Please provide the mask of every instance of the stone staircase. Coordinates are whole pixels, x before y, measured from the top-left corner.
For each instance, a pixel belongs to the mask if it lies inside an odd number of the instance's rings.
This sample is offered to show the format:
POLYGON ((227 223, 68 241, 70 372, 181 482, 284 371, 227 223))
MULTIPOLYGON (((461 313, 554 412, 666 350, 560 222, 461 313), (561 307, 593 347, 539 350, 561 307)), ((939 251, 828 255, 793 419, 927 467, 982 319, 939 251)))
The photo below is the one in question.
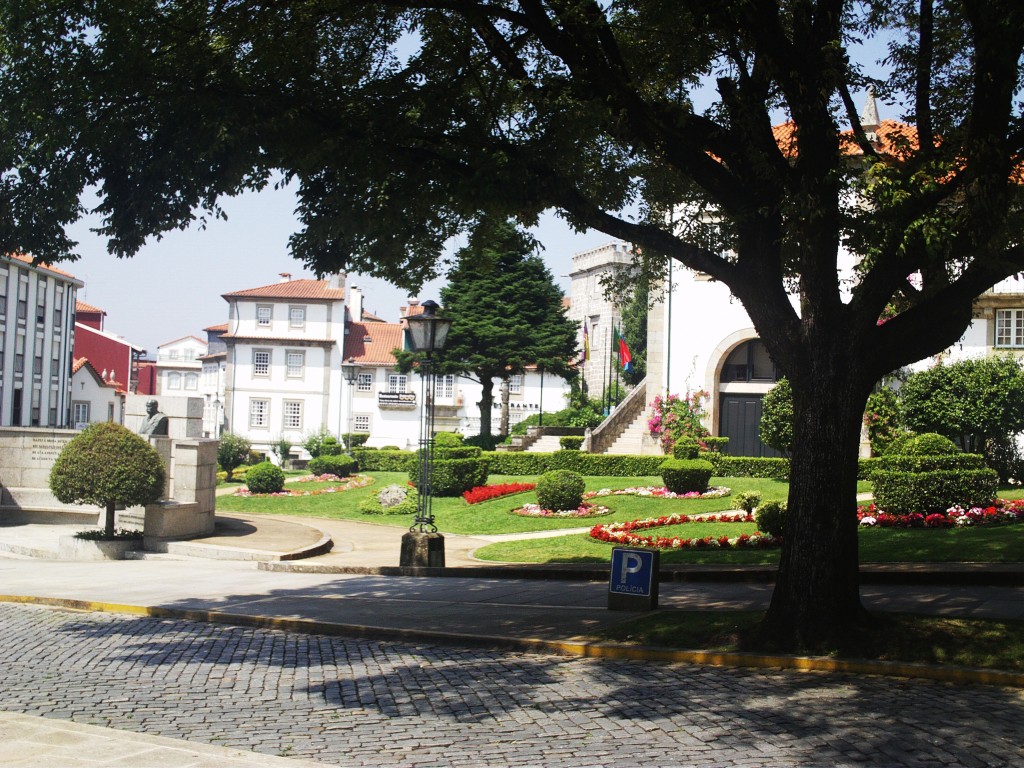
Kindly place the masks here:
POLYGON ((622 455, 640 455, 644 453, 644 438, 648 434, 647 423, 648 416, 645 410, 637 415, 614 441, 608 447, 604 453, 622 455))
POLYGON ((542 435, 525 450, 528 452, 552 452, 560 450, 560 436, 552 435, 542 435))

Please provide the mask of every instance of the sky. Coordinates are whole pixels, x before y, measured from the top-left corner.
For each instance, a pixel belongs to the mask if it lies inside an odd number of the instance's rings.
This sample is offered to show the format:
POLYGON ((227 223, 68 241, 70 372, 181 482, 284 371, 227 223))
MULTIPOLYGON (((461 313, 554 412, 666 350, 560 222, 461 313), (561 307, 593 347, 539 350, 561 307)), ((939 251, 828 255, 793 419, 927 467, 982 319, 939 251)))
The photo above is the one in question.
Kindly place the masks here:
MULTIPOLYGON (((204 230, 197 226, 165 235, 162 240, 151 239, 134 257, 119 259, 107 253, 105 240, 90 230, 99 224, 98 218, 84 219, 69 228, 69 233, 79 244, 80 260, 59 265, 86 284, 79 292, 78 299, 106 311, 104 329, 146 349, 149 357, 156 358, 157 346, 191 335, 206 339, 203 328, 227 322, 228 305, 222 294, 279 282, 281 272, 290 273, 293 279, 316 277, 288 252, 288 237, 300 227, 294 214, 295 192, 285 189, 248 193, 221 202, 229 219, 210 222, 204 230)), ((545 250, 541 254, 558 284, 568 296, 571 261, 573 254, 615 241, 599 231, 578 235, 554 215, 545 215, 534 233, 545 250)), ((385 320, 395 322, 410 295, 382 280, 352 273, 347 284, 358 286, 365 295, 364 309, 385 320)), ((416 298, 439 301, 443 278, 427 284, 416 298)), ((448 249, 460 247, 463 243, 455 242, 448 249)))

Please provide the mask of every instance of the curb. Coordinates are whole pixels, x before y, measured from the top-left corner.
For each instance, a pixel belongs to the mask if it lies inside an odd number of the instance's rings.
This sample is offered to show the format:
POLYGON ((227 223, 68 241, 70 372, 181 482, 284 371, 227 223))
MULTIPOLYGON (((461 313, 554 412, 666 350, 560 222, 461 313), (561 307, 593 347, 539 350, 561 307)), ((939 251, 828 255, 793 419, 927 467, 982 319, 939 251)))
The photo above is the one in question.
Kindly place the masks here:
POLYGON ((536 653, 549 653, 586 658, 651 661, 709 666, 822 672, 924 679, 948 683, 1024 688, 1024 673, 961 667, 945 667, 925 664, 863 660, 846 660, 833 658, 669 649, 649 646, 629 646, 597 641, 556 641, 537 638, 516 638, 346 624, 307 619, 282 618, 191 609, 176 609, 60 598, 12 595, 0 595, 0 602, 48 606, 75 610, 194 621, 227 625, 326 635, 507 649, 536 653))

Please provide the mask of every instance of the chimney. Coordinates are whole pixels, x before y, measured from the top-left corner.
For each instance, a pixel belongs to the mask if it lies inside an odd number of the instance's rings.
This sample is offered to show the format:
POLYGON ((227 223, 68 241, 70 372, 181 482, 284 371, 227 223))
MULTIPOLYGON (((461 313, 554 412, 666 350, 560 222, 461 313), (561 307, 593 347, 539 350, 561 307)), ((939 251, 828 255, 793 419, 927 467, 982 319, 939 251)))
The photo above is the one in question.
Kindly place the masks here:
POLYGON ((869 86, 865 105, 860 118, 861 125, 869 141, 874 142, 878 141, 877 134, 880 123, 878 112, 877 103, 875 98, 873 86, 869 86))
POLYGON ((278 274, 280 275, 280 283, 285 283, 291 281, 291 273, 282 272, 278 274))

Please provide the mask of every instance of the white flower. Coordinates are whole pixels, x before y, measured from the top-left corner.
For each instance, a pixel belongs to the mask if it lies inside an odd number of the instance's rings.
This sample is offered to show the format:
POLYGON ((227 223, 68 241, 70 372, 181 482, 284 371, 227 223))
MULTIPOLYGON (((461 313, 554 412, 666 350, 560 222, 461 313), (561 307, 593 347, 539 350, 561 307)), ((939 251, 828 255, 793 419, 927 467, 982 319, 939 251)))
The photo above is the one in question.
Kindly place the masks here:
POLYGON ((877 523, 877 518, 866 516, 861 519, 859 524, 866 527, 875 526, 877 523))

